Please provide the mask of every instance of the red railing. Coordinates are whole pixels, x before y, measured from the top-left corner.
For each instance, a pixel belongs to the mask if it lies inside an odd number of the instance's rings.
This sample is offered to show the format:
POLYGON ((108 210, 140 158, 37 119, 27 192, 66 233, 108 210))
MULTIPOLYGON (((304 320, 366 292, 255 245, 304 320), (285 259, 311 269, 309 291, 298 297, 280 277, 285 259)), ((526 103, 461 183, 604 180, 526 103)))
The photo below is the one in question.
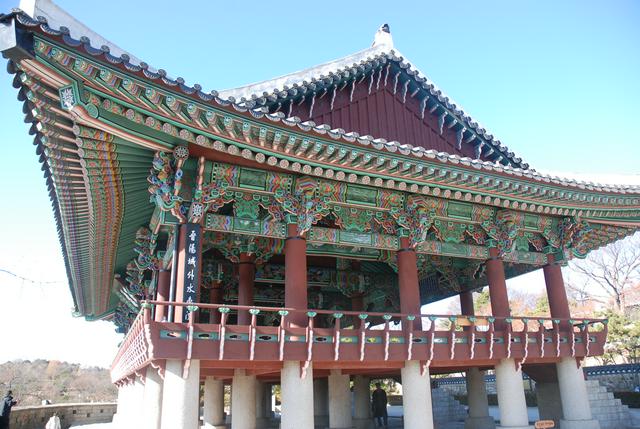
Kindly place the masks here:
POLYGON ((200 359, 224 361, 280 361, 284 360, 317 361, 380 361, 382 365, 387 361, 422 360, 427 367, 435 360, 439 362, 470 361, 491 361, 503 358, 515 358, 521 365, 532 359, 538 360, 568 356, 580 357, 602 353, 607 331, 607 321, 602 319, 572 319, 564 320, 541 317, 504 317, 449 315, 434 315, 324 310, 300 310, 284 308, 148 301, 125 339, 112 368, 112 378, 117 379, 130 375, 145 364, 145 360, 164 359, 200 359), (187 307, 191 309, 189 323, 152 322, 152 308, 157 305, 167 305, 187 307), (250 325, 229 324, 229 315, 240 311, 250 312, 251 316, 250 325), (220 313, 220 323, 196 323, 197 315, 203 310, 220 313), (290 321, 302 319, 291 317, 303 313, 307 323, 297 327, 290 321), (270 323, 257 324, 260 316, 265 316, 270 323), (147 347, 142 347, 141 343, 146 337, 147 347), (138 327, 144 321, 145 329, 138 327), (122 351, 131 348, 135 351, 122 351))
POLYGON ((152 306, 149 305, 142 309, 134 321, 120 346, 110 370, 112 382, 116 382, 124 378, 133 374, 138 370, 145 366, 151 359, 150 352, 151 344, 149 332, 149 311, 152 306))

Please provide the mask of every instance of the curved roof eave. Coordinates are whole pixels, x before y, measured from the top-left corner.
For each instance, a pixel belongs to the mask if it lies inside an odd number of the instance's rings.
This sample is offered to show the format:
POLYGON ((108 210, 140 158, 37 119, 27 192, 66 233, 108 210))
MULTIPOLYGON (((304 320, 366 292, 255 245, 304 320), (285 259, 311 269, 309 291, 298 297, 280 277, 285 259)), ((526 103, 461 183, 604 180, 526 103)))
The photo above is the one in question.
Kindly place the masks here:
MULTIPOLYGON (((491 134, 477 121, 470 116, 456 103, 442 91, 425 75, 410 63, 405 62, 405 58, 394 46, 386 23, 376 34, 373 46, 345 57, 273 79, 222 91, 210 91, 213 97, 227 103, 242 105, 250 108, 255 107, 255 99, 264 97, 264 93, 277 94, 290 87, 305 88, 307 83, 316 81, 323 76, 334 75, 360 67, 364 64, 381 59, 398 63, 412 79, 426 91, 472 133, 478 136, 495 151, 500 153, 503 159, 509 164, 522 169, 529 169, 529 165, 491 134), (386 32, 381 31, 384 26, 386 32)), ((22 9, 14 9, 15 13, 21 12, 54 30, 93 47, 97 51, 109 53, 111 57, 121 59, 132 66, 139 67, 153 74, 158 74, 167 80, 172 81, 162 69, 155 69, 95 32, 50 0, 22 0, 20 4, 22 9)), ((199 83, 189 87, 182 78, 176 78, 175 82, 191 92, 200 92, 202 87, 199 83)))
MULTIPOLYGON (((183 78, 172 79, 167 77, 167 73, 161 69, 156 72, 152 71, 146 63, 135 65, 127 54, 117 57, 111 54, 109 45, 97 49, 91 46, 91 41, 84 36, 79 40, 73 39, 68 28, 63 26, 58 29, 51 28, 46 18, 35 20, 20 10, 14 10, 11 14, 2 16, 3 21, 13 16, 24 26, 34 28, 47 35, 61 38, 66 45, 78 50, 82 47, 90 55, 109 64, 122 66, 128 72, 136 73, 150 82, 159 84, 196 100, 225 107, 232 107, 239 112, 249 112, 256 120, 265 117, 274 122, 280 122, 290 127, 297 127, 305 131, 313 131, 320 134, 327 134, 333 139, 359 144, 406 155, 436 159, 445 163, 449 162, 477 169, 508 174, 550 184, 609 192, 630 193, 640 192, 640 186, 623 184, 614 186, 579 180, 573 178, 541 173, 535 170, 509 166, 422 148, 394 141, 390 142, 370 136, 361 136, 357 133, 332 128, 327 124, 318 125, 312 121, 303 121, 295 116, 288 118, 281 112, 269 114, 264 106, 256 108, 252 100, 223 99, 216 90, 208 94, 203 92, 201 86, 196 84, 192 87, 185 85, 183 78)), ((365 56, 375 51, 385 52, 389 45, 365 49, 353 55, 365 56)), ((295 76, 308 71, 303 71, 282 77, 295 76)), ((344 57, 347 59, 337 60, 341 64, 351 57, 344 57)), ((40 3, 46 0, 35 0, 40 3)))

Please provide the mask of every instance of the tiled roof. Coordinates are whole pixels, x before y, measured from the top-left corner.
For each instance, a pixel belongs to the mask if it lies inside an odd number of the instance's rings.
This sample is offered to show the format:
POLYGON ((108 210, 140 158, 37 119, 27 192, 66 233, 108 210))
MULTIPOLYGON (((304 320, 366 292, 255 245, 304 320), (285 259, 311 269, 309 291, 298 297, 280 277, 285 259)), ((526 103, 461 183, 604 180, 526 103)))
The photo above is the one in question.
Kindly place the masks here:
MULTIPOLYGON (((44 33, 59 37, 69 46, 82 49, 93 56, 115 65, 121 65, 128 71, 141 74, 147 79, 202 101, 233 108, 240 112, 249 112, 256 118, 264 118, 306 131, 312 130, 321 134, 325 134, 334 139, 358 143, 362 145, 418 157, 437 159, 442 162, 466 165, 480 170, 495 171, 557 185, 575 187, 582 189, 619 193, 623 194, 640 192, 640 186, 602 184, 540 173, 532 169, 507 166, 491 162, 436 151, 397 142, 390 142, 370 136, 362 136, 355 132, 350 132, 340 129, 332 129, 330 125, 324 124, 319 125, 312 121, 303 121, 297 117, 287 117, 283 112, 270 113, 257 97, 251 100, 243 99, 237 100, 231 96, 225 99, 215 90, 208 93, 203 92, 200 84, 187 85, 182 77, 171 79, 165 70, 152 71, 146 63, 134 64, 126 53, 118 57, 111 54, 109 46, 103 46, 99 49, 92 46, 89 38, 83 37, 78 40, 71 37, 68 28, 63 26, 57 29, 51 28, 45 18, 34 19, 18 9, 14 9, 10 15, 0 15, 0 21, 5 21, 14 16, 20 24, 29 27, 37 27, 44 33)), ((402 58, 389 54, 381 54, 383 58, 392 57, 415 75, 419 73, 408 64, 403 62, 402 58)), ((458 107, 442 94, 434 86, 433 91, 453 109, 458 107)), ((487 134, 483 128, 478 128, 481 133, 487 134)))

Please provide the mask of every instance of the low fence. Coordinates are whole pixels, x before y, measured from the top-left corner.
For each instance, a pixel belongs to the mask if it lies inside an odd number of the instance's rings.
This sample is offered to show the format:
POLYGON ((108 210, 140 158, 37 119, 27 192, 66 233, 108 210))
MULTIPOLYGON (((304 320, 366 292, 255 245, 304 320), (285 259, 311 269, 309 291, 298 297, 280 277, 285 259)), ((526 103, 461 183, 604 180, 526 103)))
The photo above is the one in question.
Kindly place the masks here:
MULTIPOLYGON (((619 364, 617 365, 610 365, 583 367, 586 378, 592 380, 597 380, 611 391, 616 392, 630 392, 640 385, 640 364, 619 364)), ((451 393, 455 395, 462 395, 466 394, 466 381, 465 377, 443 377, 434 380, 438 386, 443 388, 451 393)), ((495 375, 489 373, 485 378, 488 393, 495 393, 495 375)), ((523 380, 525 384, 525 389, 532 390, 535 384, 526 373, 523 373, 523 380)))
POLYGON ((106 423, 111 422, 116 411, 116 403, 108 402, 110 403, 77 403, 45 405, 41 406, 18 407, 14 407, 11 413, 11 418, 10 429, 43 429, 50 417, 56 412, 60 418, 62 425, 62 429, 67 429, 73 425, 78 425, 98 423, 106 423))

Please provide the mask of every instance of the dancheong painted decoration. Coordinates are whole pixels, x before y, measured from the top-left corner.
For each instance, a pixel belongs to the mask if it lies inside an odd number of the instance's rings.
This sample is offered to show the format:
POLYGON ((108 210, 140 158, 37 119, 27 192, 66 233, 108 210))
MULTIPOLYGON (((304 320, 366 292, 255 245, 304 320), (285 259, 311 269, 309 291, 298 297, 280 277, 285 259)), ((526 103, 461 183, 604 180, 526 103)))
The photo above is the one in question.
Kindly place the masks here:
MULTIPOLYGON (((295 74, 231 90, 206 92, 145 64, 94 33, 48 0, 30 1, 30 10, 15 10, 0 16, 0 45, 36 146, 56 220, 76 312, 90 320, 112 320, 126 336, 112 367, 113 381, 126 390, 144 378, 148 385, 160 375, 166 385, 172 372, 187 384, 170 395, 185 394, 190 379, 236 380, 237 371, 267 383, 283 382, 283 401, 305 401, 286 390, 292 367, 304 391, 308 378, 401 375, 408 396, 427 374, 495 368, 497 376, 510 382, 523 371, 555 364, 560 381, 576 376, 566 363, 603 353, 607 321, 596 319, 573 319, 569 313, 560 266, 593 250, 630 235, 640 228, 640 188, 603 185, 541 175, 455 104, 395 48, 387 25, 378 30, 372 48, 295 74), (543 268, 553 314, 534 319, 510 314, 505 279, 543 268), (460 294, 462 315, 420 315, 421 305, 460 294), (494 315, 474 316, 470 292, 489 285, 494 315)), ((162 419, 187 428, 164 411, 162 419)), ((291 415, 282 414, 282 427, 290 427, 291 415)), ((405 410, 405 427, 416 427, 405 410)))

